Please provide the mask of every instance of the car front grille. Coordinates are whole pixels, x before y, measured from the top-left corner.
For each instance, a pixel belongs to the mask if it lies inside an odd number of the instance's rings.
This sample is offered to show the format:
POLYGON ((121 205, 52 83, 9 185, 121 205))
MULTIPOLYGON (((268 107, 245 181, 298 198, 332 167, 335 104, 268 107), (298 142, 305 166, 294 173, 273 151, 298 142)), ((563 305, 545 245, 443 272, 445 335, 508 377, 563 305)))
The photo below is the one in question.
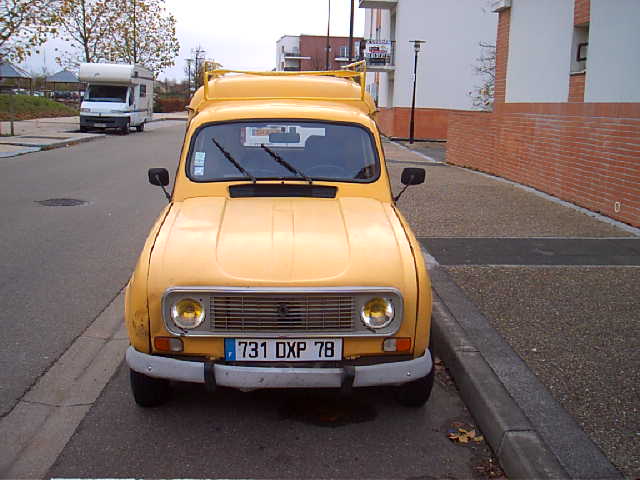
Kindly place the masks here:
POLYGON ((226 295, 214 294, 209 297, 209 327, 211 331, 263 332, 294 331, 300 332, 349 331, 353 330, 354 306, 354 298, 348 295, 305 294, 277 295, 260 294, 252 295, 226 295))
POLYGON ((172 334, 182 336, 207 336, 231 338, 239 337, 260 338, 298 337, 303 338, 314 337, 388 336, 396 333, 403 318, 403 300, 398 290, 390 287, 321 287, 315 288, 257 287, 219 287, 179 286, 167 288, 162 301, 163 317, 167 330, 172 334), (367 328, 361 320, 360 315, 365 303, 376 295, 391 299, 395 309, 395 320, 387 327, 374 331, 367 328), (188 330, 178 327, 171 318, 171 309, 179 300, 188 298, 194 299, 202 304, 206 317, 199 327, 188 330))

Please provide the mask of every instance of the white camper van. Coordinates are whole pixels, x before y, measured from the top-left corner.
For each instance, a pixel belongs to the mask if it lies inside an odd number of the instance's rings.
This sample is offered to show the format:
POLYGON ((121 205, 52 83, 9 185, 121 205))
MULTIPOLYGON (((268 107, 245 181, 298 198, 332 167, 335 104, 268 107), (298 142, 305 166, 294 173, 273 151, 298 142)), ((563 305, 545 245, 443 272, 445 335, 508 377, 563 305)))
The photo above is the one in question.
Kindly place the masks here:
POLYGON ((140 65, 93 63, 82 63, 80 67, 79 80, 88 84, 80 111, 80 131, 84 132, 90 129, 101 129, 114 128, 125 134, 129 133, 130 127, 134 127, 140 132, 144 131, 145 122, 152 120, 153 106, 153 90, 154 82, 152 72, 140 65))

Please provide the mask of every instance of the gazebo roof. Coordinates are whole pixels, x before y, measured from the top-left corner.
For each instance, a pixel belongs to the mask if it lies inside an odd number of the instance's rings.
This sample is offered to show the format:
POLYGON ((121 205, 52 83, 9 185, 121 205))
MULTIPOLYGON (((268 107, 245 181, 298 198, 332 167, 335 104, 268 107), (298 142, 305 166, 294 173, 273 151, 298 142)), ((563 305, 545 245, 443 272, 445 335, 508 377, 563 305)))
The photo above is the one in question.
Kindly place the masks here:
POLYGON ((46 82, 63 83, 80 83, 78 79, 77 75, 70 71, 66 70, 61 71, 56 73, 50 76, 46 77, 46 82))
POLYGON ((0 77, 7 78, 25 78, 29 79, 33 77, 24 70, 16 66, 9 62, 3 61, 5 62, 0 62, 0 77))

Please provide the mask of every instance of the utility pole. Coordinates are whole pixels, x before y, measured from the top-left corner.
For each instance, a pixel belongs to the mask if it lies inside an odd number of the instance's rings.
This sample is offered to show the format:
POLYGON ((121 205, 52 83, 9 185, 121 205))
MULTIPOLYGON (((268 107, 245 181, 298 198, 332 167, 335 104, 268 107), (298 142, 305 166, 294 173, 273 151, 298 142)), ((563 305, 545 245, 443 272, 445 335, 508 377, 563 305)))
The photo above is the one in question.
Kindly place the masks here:
POLYGON ((409 134, 409 143, 412 144, 414 143, 414 135, 415 113, 415 109, 416 87, 417 73, 418 55, 422 43, 425 43, 425 41, 419 40, 413 40, 409 41, 414 43, 414 51, 415 55, 414 62, 414 72, 413 91, 412 100, 410 121, 409 134))
POLYGON ((351 0, 350 13, 350 31, 349 36, 348 57, 350 62, 354 61, 355 55, 353 49, 353 38, 354 20, 354 16, 355 0, 351 0))
POLYGON ((326 47, 326 55, 325 70, 329 70, 329 65, 330 43, 330 26, 331 4, 331 0, 328 0, 328 21, 327 26, 326 47))

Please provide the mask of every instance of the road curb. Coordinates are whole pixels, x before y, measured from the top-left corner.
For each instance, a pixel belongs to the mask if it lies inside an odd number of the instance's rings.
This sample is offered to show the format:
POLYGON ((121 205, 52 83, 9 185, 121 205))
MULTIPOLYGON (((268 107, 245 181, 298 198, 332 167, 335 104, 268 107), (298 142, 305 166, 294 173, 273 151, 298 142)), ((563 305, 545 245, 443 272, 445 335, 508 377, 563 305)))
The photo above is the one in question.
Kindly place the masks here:
POLYGON ((621 475, 569 414, 561 407, 528 367, 452 280, 444 269, 436 265, 429 265, 434 295, 432 342, 434 351, 444 362, 454 379, 463 399, 509 478, 563 479, 568 478, 595 479, 621 479, 621 475))
POLYGON ((66 147, 95 140, 106 136, 106 134, 91 134, 91 137, 83 137, 68 139, 63 140, 59 142, 55 142, 47 144, 40 146, 41 151, 45 151, 60 148, 66 147))

